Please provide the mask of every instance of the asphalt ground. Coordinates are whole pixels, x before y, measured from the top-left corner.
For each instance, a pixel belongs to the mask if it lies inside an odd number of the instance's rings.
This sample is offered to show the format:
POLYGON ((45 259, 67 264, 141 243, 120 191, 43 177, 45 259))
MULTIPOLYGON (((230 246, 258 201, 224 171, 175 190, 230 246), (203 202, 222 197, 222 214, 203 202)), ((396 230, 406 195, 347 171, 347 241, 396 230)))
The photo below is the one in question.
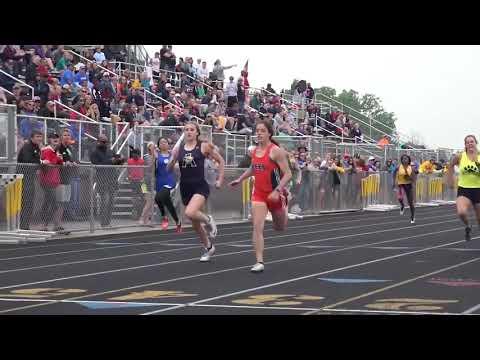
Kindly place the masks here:
POLYGON ((287 231, 277 232, 267 223, 265 234, 265 272, 258 274, 251 273, 250 268, 255 262, 251 239, 251 223, 220 225, 215 254, 210 263, 200 263, 201 249, 199 241, 190 228, 178 236, 173 231, 115 235, 107 238, 57 239, 44 244, 4 245, 0 247, 0 314, 31 314, 58 315, 73 314, 214 315, 262 315, 435 314, 480 314, 480 233, 475 224, 472 242, 465 242, 463 226, 456 216, 454 206, 417 208, 416 224, 410 225, 408 209, 403 217, 397 212, 365 212, 333 214, 291 221, 287 231))

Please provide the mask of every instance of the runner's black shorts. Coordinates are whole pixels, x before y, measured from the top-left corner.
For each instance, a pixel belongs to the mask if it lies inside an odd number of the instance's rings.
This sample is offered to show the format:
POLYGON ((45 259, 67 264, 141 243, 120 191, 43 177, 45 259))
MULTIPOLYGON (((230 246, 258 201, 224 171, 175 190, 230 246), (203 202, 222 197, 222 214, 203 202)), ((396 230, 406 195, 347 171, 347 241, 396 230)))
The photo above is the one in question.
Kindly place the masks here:
POLYGON ((480 188, 468 188, 458 187, 457 196, 457 197, 462 196, 467 198, 474 204, 479 204, 480 202, 480 188))
POLYGON ((210 193, 210 189, 208 184, 205 180, 201 181, 191 183, 185 182, 180 182, 180 191, 182 199, 184 206, 187 206, 193 196, 197 194, 204 196, 206 201, 210 193))

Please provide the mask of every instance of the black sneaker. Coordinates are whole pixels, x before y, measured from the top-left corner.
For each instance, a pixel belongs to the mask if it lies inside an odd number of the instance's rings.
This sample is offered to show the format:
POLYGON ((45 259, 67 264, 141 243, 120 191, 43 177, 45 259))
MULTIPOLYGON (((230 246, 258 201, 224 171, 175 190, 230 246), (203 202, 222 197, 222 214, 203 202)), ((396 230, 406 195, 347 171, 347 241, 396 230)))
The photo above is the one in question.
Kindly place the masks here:
POLYGON ((466 227, 465 230, 465 241, 470 241, 471 239, 471 231, 472 231, 471 227, 466 227))

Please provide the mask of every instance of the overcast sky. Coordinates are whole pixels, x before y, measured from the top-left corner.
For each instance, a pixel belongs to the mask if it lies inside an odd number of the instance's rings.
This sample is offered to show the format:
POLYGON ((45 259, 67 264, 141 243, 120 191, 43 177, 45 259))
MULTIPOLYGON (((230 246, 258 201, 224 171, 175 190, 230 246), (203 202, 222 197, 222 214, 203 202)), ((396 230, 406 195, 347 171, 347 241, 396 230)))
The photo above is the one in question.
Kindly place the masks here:
MULTIPOLYGON (((248 58, 250 84, 255 87, 264 87, 269 82, 276 91, 289 87, 294 78, 310 81, 313 87, 329 86, 335 88, 338 94, 343 89, 353 89, 361 93, 372 93, 381 98, 386 111, 395 113, 397 117, 397 130, 408 135, 414 132, 421 135, 428 146, 438 147, 462 148, 464 135, 472 133, 480 137, 480 122, 475 108, 480 102, 480 93, 478 89, 480 82, 480 46, 336 46, 224 45, 174 45, 173 49, 177 57, 193 56, 195 62, 197 58, 206 59, 209 70, 217 58, 221 60, 223 65, 238 64, 238 67, 226 71, 226 76, 232 75, 236 77, 248 58)), ((151 56, 160 49, 162 45, 145 45, 151 56)))

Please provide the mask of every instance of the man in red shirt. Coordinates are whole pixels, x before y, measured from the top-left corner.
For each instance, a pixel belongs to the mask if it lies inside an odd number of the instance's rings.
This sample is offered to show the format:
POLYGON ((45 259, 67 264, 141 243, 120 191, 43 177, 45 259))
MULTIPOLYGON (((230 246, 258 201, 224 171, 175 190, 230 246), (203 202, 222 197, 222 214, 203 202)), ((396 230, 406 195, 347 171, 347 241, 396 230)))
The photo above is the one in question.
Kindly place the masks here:
MULTIPOLYGON (((60 144, 60 139, 58 134, 52 134, 48 135, 48 145, 42 149, 40 158, 41 162, 41 166, 39 174, 39 181, 44 193, 44 197, 42 209, 43 223, 43 227, 42 231, 48 231, 48 225, 50 221, 52 221, 54 213, 57 211, 56 190, 60 183, 60 171, 59 166, 63 165, 63 158, 57 151, 60 144)), ((59 228, 60 226, 58 219, 54 219, 54 225, 55 229, 59 228)))

